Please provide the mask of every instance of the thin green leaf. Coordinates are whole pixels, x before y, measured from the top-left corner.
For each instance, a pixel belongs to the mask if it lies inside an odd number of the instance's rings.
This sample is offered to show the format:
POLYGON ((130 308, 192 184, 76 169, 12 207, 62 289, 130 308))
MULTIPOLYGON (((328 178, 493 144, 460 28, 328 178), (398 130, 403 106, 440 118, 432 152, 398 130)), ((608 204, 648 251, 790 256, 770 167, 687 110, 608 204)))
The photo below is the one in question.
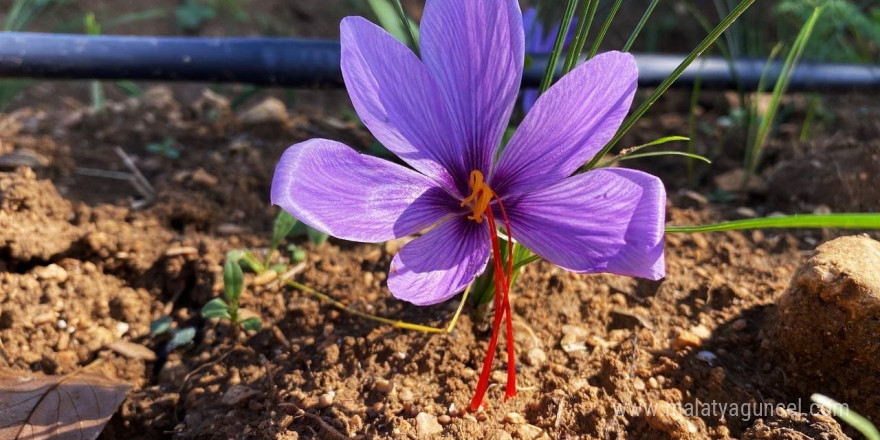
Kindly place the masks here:
POLYGON ((310 242, 317 248, 323 245, 327 241, 329 237, 328 235, 309 227, 307 230, 308 237, 310 242))
POLYGON ((839 214, 807 214, 749 219, 694 226, 666 226, 666 233, 686 233, 709 232, 754 229, 769 229, 773 228, 802 229, 824 228, 835 229, 880 229, 880 214, 868 213, 843 213, 839 214))
POLYGON ((809 40, 816 23, 822 12, 822 7, 816 7, 811 16, 800 31, 788 55, 775 85, 767 111, 763 118, 753 145, 754 150, 751 154, 750 163, 747 163, 745 180, 749 175, 754 173, 760 160, 760 156, 770 130, 773 125, 783 94, 787 91, 794 69, 800 59, 809 40))
POLYGON ((622 50, 624 52, 629 52, 635 41, 638 37, 651 15, 659 2, 659 0, 653 0, 645 11, 639 22, 631 34, 624 46, 622 50))
POLYGON ((260 318, 256 317, 251 317, 241 321, 240 325, 244 330, 248 331, 252 330, 257 331, 261 330, 262 324, 260 318))
POLYGON ((273 229, 273 233, 271 241, 270 254, 275 250, 284 238, 288 236, 293 229, 297 222, 297 221, 292 215, 285 211, 281 210, 275 220, 273 229))
POLYGON ((574 38, 569 48, 562 72, 563 76, 572 70, 576 65, 585 45, 598 4, 598 0, 584 0, 579 18, 577 27, 574 38))
MULTIPOLYGON (((701 69, 695 80, 693 85, 690 103, 688 123, 689 135, 689 140, 687 146, 687 153, 695 154, 696 150, 695 140, 696 138, 697 114, 696 109, 697 108, 702 85, 702 62, 701 69)), ((693 185, 695 178, 695 160, 689 159, 686 164, 688 182, 693 185)))
POLYGON ((243 289, 243 274, 240 266, 237 261, 227 261, 224 266, 223 276, 225 296, 229 305, 234 308, 236 308, 243 289))
POLYGON ((172 322, 172 318, 168 316, 163 316, 155 320, 150 323, 150 335, 154 336, 162 334, 169 330, 172 322))
POLYGON ((411 23, 403 8, 400 0, 393 0, 400 20, 401 25, 405 30, 409 40, 409 44, 413 51, 418 56, 420 56, 420 52, 418 39, 411 23))
POLYGON ((117 87, 123 90, 128 96, 137 97, 143 95, 143 89, 138 85, 132 81, 128 80, 122 80, 114 83, 117 87))
POLYGON ((600 31, 593 43, 593 45, 587 57, 588 60, 594 57, 598 52, 600 45, 608 31, 612 22, 618 11, 622 3, 622 0, 616 0, 613 5, 611 10, 606 18, 600 31))
POLYGON ((664 144, 676 141, 689 141, 689 137, 677 136, 673 135, 660 138, 650 142, 622 150, 616 157, 601 165, 601 167, 606 167, 620 160, 625 157, 633 154, 645 148, 664 144))
POLYGON ((415 25, 411 20, 407 19, 407 26, 404 25, 394 4, 392 4, 392 0, 368 0, 369 5, 378 19, 382 27, 397 39, 403 43, 408 45, 412 41, 409 34, 412 30, 416 43, 418 40, 418 30, 415 25))
POLYGON ((880 433, 872 423, 864 417, 852 410, 846 405, 840 403, 824 395, 816 393, 810 396, 811 400, 826 408, 835 416, 856 429, 864 435, 867 440, 880 440, 880 433))
POLYGON ((542 82, 540 86, 539 93, 545 92, 553 84, 557 64, 570 28, 578 0, 568 0, 566 8, 559 26, 559 30, 548 62, 542 82))
POLYGON ((228 304, 221 298, 214 298, 203 306, 201 310, 202 316, 207 319, 212 319, 216 318, 223 319, 231 319, 231 317, 228 304))
POLYGON ((759 124, 758 101, 757 95, 764 92, 767 78, 770 68, 783 47, 783 43, 777 43, 771 50, 763 68, 758 82, 755 97, 748 104, 747 147, 745 151, 744 161, 747 172, 743 174, 743 186, 748 182, 750 165, 754 161, 754 157, 756 153, 757 133, 759 124))
POLYGON ((714 43, 723 32, 744 12, 753 4, 756 0, 744 0, 696 47, 652 93, 623 123, 615 135, 593 158, 581 171, 585 171, 594 168, 598 163, 664 93, 680 76, 689 65, 714 43))
POLYGON ((711 165, 711 160, 703 156, 696 154, 687 152, 675 151, 659 151, 657 152, 650 152, 646 153, 632 154, 615 158, 604 165, 606 166, 618 162, 628 160, 648 157, 665 156, 683 156, 692 159, 700 160, 711 165))
POLYGON ((163 8, 153 8, 151 9, 122 14, 106 21, 104 28, 107 30, 141 21, 145 21, 162 18, 166 17, 169 11, 163 8))
POLYGON ((169 351, 181 346, 186 345, 190 343, 194 340, 196 333, 196 329, 193 327, 186 327, 175 332, 171 339, 168 343, 170 349, 169 351))

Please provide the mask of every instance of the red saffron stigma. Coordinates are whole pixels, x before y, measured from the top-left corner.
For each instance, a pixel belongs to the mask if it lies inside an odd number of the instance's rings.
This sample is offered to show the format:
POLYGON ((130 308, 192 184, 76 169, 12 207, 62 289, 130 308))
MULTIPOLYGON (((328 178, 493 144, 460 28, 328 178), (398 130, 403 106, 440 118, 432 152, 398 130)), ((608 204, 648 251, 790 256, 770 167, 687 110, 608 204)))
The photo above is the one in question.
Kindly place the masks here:
POLYGON ((503 262, 497 233, 497 229, 493 213, 491 208, 484 210, 489 224, 490 239, 492 244, 493 256, 495 292, 494 298, 495 312, 492 334, 476 390, 469 407, 471 411, 478 412, 489 384, 489 378, 500 331, 502 318, 506 316, 506 329, 508 364, 508 376, 505 393, 505 400, 516 395, 516 375, 515 350, 513 336, 512 314, 509 297, 509 292, 513 270, 513 246, 509 220, 499 197, 493 194, 498 203, 504 221, 504 225, 508 236, 508 251, 506 269, 503 262))

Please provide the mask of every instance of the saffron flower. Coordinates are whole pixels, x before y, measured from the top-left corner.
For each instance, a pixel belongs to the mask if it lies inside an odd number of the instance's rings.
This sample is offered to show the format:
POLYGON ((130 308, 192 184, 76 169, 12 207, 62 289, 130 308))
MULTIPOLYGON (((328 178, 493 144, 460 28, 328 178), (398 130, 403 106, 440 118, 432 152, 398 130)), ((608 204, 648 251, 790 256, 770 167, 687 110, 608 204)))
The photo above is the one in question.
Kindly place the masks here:
POLYGON ((636 89, 637 69, 631 54, 606 52, 572 70, 539 98, 502 151, 497 153, 520 87, 524 58, 523 18, 517 0, 427 0, 421 25, 421 59, 381 28, 360 17, 348 17, 341 22, 342 71, 355 110, 372 134, 411 168, 363 154, 333 140, 313 139, 291 146, 283 155, 272 179, 271 201, 308 225, 332 236, 359 242, 381 242, 433 229, 402 247, 392 261, 387 284, 394 297, 422 306, 443 302, 465 289, 486 267, 492 253, 496 270, 495 327, 471 408, 478 409, 485 394, 502 316, 507 315, 508 359, 507 398, 515 394, 515 364, 508 293, 512 261, 502 262, 497 233, 502 218, 507 235, 553 264, 577 273, 611 273, 653 279, 664 277, 663 247, 665 190, 658 178, 638 171, 616 168, 602 168, 571 175, 611 139, 628 111, 636 89))

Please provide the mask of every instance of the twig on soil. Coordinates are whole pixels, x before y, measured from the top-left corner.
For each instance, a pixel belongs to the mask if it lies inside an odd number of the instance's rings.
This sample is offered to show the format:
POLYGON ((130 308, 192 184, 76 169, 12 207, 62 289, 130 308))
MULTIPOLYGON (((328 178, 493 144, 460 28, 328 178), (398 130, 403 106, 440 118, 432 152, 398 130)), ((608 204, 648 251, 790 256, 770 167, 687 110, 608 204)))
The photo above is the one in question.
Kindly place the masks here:
POLYGON ((122 148, 117 146, 115 149, 116 154, 119 156, 123 163, 129 170, 134 177, 134 181, 136 182, 135 187, 148 202, 152 202, 156 196, 156 192, 152 185, 144 176, 131 158, 122 148))
POLYGON ((362 318, 389 325, 396 328, 420 331, 427 333, 451 333, 455 326, 462 311, 471 288, 471 284, 467 287, 458 308, 448 326, 444 328, 434 327, 381 317, 360 311, 349 306, 323 293, 290 279, 285 279, 284 283, 303 292, 329 303, 336 308, 362 318))
POLYGON ((318 423, 320 427, 328 433, 330 438, 341 440, 351 440, 348 436, 344 435, 331 425, 325 421, 320 416, 307 412, 295 404, 288 402, 278 404, 279 409, 294 410, 294 417, 297 418, 304 417, 309 419, 318 423))
POLYGON ((270 396, 270 400, 273 404, 277 402, 278 392, 274 379, 271 368, 268 361, 264 355, 260 353, 259 358, 263 367, 266 372, 266 377, 269 384, 269 388, 270 390, 268 394, 270 396))
POLYGON ((556 416, 554 423, 554 428, 559 428, 562 422, 562 414, 565 406, 566 400, 564 397, 563 399, 561 399, 557 409, 556 416))

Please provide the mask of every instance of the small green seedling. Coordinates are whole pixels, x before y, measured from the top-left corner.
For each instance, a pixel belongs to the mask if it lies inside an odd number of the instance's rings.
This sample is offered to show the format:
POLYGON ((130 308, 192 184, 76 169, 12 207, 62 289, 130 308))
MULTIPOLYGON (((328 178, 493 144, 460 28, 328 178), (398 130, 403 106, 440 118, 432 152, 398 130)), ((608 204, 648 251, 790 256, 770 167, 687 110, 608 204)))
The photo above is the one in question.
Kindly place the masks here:
POLYGON ((148 144, 146 148, 148 152, 164 156, 170 159, 176 159, 180 157, 180 152, 175 148, 177 145, 176 141, 172 138, 166 138, 160 142, 155 142, 148 144))
POLYGON ((816 403, 829 410, 834 416, 839 418, 849 425, 856 429, 864 435, 867 440, 880 440, 880 433, 872 423, 864 417, 848 408, 848 406, 840 403, 826 396, 816 393, 811 396, 811 400, 816 403))
POLYGON ((223 272, 224 290, 224 298, 216 298, 210 301, 202 308, 201 312, 203 317, 209 319, 217 318, 229 320, 232 326, 237 329, 239 326, 245 330, 260 330, 262 326, 261 320, 257 317, 250 317, 243 319, 240 315, 239 301, 243 290, 243 275, 241 267, 238 260, 227 259, 223 272))
POLYGON ((196 32, 202 28, 206 22, 214 19, 217 15, 216 9, 210 5, 206 5, 201 2, 193 0, 187 0, 175 9, 174 14, 178 28, 185 32, 196 32))
POLYGON ((178 347, 189 344, 194 340, 197 332, 195 327, 188 327, 171 329, 173 320, 170 316, 163 316, 150 323, 150 334, 154 337, 170 332, 171 336, 165 345, 165 352, 169 353, 178 347))

